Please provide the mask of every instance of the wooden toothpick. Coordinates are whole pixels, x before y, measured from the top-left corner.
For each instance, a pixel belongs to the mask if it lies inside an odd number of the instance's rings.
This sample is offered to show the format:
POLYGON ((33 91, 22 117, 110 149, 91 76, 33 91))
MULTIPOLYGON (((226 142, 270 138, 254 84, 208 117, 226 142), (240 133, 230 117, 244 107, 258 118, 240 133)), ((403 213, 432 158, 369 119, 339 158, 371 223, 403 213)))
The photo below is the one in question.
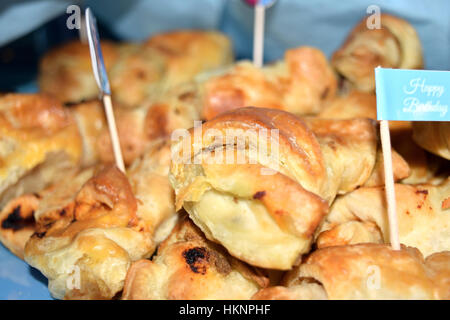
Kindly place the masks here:
POLYGON ((86 10, 86 27, 89 45, 94 76, 101 93, 110 134, 116 165, 122 172, 125 172, 125 168, 121 151, 120 146, 119 138, 115 121, 111 98, 111 91, 100 45, 100 42, 95 18, 88 7, 86 10))
POLYGON ((398 230, 398 225, 396 207, 396 201, 394 183, 392 163, 391 143, 390 139, 389 124, 387 120, 380 120, 380 131, 384 164, 385 191, 386 195, 387 203, 389 225, 390 235, 390 240, 392 249, 396 250, 400 250, 400 244, 398 230))

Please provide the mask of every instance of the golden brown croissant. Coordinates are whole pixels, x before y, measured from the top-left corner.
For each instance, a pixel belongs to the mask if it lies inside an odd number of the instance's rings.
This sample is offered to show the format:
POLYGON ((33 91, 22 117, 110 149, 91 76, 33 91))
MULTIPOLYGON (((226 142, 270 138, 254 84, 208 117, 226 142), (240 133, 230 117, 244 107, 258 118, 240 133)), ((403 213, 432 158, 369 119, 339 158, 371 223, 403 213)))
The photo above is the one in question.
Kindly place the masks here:
POLYGON ((126 300, 154 300, 167 299, 171 300, 234 299, 248 299, 259 289, 268 285, 268 280, 259 274, 252 268, 229 255, 224 248, 207 240, 199 229, 188 219, 184 217, 165 241, 160 246, 157 253, 152 260, 140 260, 132 264, 127 275, 122 298, 126 300))
POLYGON ((362 91, 374 91, 375 85, 374 68, 379 66, 387 68, 416 69, 423 68, 422 48, 419 37, 413 27, 406 21, 400 18, 386 14, 381 14, 380 19, 381 24, 380 29, 369 29, 366 24, 366 17, 355 27, 346 40, 341 48, 335 52, 332 58, 332 64, 339 74, 354 87, 362 91))
POLYGON ((57 176, 53 176, 49 186, 42 190, 37 190, 32 193, 27 193, 19 196, 7 202, 0 214, 0 241, 17 256, 23 259, 25 245, 28 240, 38 229, 59 218, 59 214, 60 210, 70 203, 83 184, 93 175, 93 169, 89 168, 81 171, 78 167, 66 168, 65 172, 57 176))
MULTIPOLYGON (((99 92, 92 70, 89 46, 78 41, 72 41, 53 49, 44 55, 40 62, 39 69, 38 81, 41 92, 49 94, 57 98, 64 103, 76 103, 95 98, 98 96, 99 92)), ((119 56, 119 50, 117 45, 108 41, 101 41, 102 52, 106 68, 109 70, 119 56)))
MULTIPOLYGON (((295 286, 305 286, 312 282, 322 286, 328 299, 406 299, 444 299, 443 290, 443 284, 435 282, 436 275, 432 276, 432 271, 442 275, 446 270, 438 270, 438 268, 427 265, 419 251, 415 248, 405 247, 397 251, 392 250, 389 246, 380 244, 358 244, 360 245, 339 246, 320 249, 314 252, 299 266, 288 272, 284 280, 283 284, 289 288, 295 288, 295 286)), ((450 270, 449 263, 442 269, 450 270)), ((446 286, 447 293, 450 287, 446 286)))
MULTIPOLYGON (((445 164, 436 157, 434 157, 427 153, 413 141, 412 123, 407 121, 391 121, 389 124, 393 149, 393 161, 395 180, 400 180, 404 183, 410 184, 425 183, 431 182, 435 184, 442 181, 442 176, 446 177, 445 172, 441 172, 445 164)), ((341 95, 335 99, 322 111, 317 116, 321 118, 337 119, 370 118, 376 120, 376 98, 375 93, 353 90, 345 94, 341 95)), ((374 186, 382 184, 384 180, 384 171, 381 151, 377 157, 377 168, 371 178, 365 185, 368 186, 374 186)), ((422 140, 430 145, 442 144, 444 134, 439 135, 439 125, 435 125, 436 133, 435 138, 428 137, 425 133, 422 140)), ((414 126, 421 126, 418 122, 414 126)), ((429 133, 434 134, 432 128, 429 133)))
POLYGON ((80 160, 82 153, 81 139, 75 122, 71 114, 60 105, 58 101, 45 95, 35 94, 8 94, 0 97, 0 209, 4 206, 8 201, 23 194, 36 192, 42 190, 52 182, 59 179, 67 169, 76 165, 80 160))
POLYGON ((413 138, 416 143, 423 148, 435 154, 448 160, 450 160, 450 122, 414 122, 413 127, 413 138))
POLYGON ((127 271, 132 262, 150 256, 154 249, 154 245, 151 239, 144 230, 140 230, 140 218, 136 215, 137 203, 126 177, 116 167, 107 167, 88 180, 71 201, 64 196, 62 198, 69 201, 47 201, 49 210, 36 216, 38 226, 37 231, 30 239, 25 246, 25 260, 32 266, 40 270, 49 280, 49 289, 54 298, 79 299, 109 299, 115 296, 122 289, 127 271), (59 204, 63 203, 64 207, 51 205, 55 202, 59 204))
POLYGON ((286 51, 284 60, 260 69, 245 61, 238 63, 222 74, 217 76, 213 75, 202 84, 201 92, 202 98, 202 118, 208 120, 223 112, 240 107, 253 106, 285 110, 297 114, 314 114, 319 112, 328 101, 335 96, 337 85, 337 80, 326 58, 320 50, 309 47, 301 47, 286 51))
POLYGON ((305 122, 291 114, 283 111, 249 107, 234 110, 202 124, 201 142, 194 139, 195 130, 191 129, 187 138, 177 141, 174 146, 174 156, 170 173, 171 182, 176 192, 176 209, 184 207, 192 219, 206 235, 208 239, 221 243, 234 256, 256 266, 274 269, 290 269, 300 254, 308 251, 315 230, 336 194, 348 192, 361 185, 368 179, 374 167, 377 141, 374 123, 369 119, 346 120, 305 119, 305 122), (263 153, 256 155, 251 151, 267 141, 273 142, 267 147, 272 150, 279 149, 266 159, 263 153), (228 164, 213 162, 222 154, 226 146, 235 160, 228 164), (221 135, 232 141, 216 141, 215 135, 221 135), (244 145, 235 139, 240 136, 244 137, 244 145), (237 163, 241 155, 245 161, 237 163), (278 141, 275 135, 278 129, 278 141), (258 138, 265 133, 266 137, 258 138), (266 171, 272 174, 265 175, 266 171))
POLYGON ((132 107, 138 106, 148 98, 152 99, 162 92, 172 87, 191 80, 199 73, 221 67, 232 62, 233 56, 231 43, 227 37, 219 32, 186 30, 163 33, 152 37, 142 44, 126 47, 110 73, 112 93, 115 100, 125 106, 132 107))
MULTIPOLYGON (((440 185, 410 185, 396 184, 395 189, 400 242, 406 245, 417 247, 425 256, 450 248, 450 177, 440 185)), ((332 206, 321 227, 317 241, 317 247, 321 247, 368 242, 389 242, 389 226, 384 187, 361 188, 336 199, 332 206)))

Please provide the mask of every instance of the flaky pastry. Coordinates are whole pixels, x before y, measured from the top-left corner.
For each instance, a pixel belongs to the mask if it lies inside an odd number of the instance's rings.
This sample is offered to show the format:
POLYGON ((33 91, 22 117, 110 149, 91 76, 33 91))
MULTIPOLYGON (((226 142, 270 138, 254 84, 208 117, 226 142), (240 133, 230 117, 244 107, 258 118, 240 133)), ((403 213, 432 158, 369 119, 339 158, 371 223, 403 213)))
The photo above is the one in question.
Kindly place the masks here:
POLYGON ((59 102, 49 96, 40 94, 8 94, 0 97, 0 207, 4 206, 9 200, 21 195, 42 190, 52 182, 58 180, 67 169, 78 164, 82 155, 82 144, 78 129, 71 114, 61 106, 59 102))
MULTIPOLYGON (((424 256, 450 249, 450 178, 439 185, 413 185, 395 184, 399 236, 400 242, 406 245, 418 248, 424 256)), ((384 187, 376 187, 372 188, 361 188, 336 199, 332 206, 321 227, 317 241, 317 247, 321 247, 368 242, 389 242, 389 225, 384 187)))
POLYGON ((53 208, 38 218, 39 227, 36 232, 25 245, 25 261, 42 272, 49 280, 49 289, 54 298, 77 299, 111 299, 122 290, 127 271, 132 262, 150 256, 154 249, 154 245, 149 236, 139 228, 139 219, 136 214, 137 204, 126 176, 115 167, 107 167, 86 182, 76 195, 73 201, 69 201, 63 208, 53 208))
POLYGON ((421 69, 423 65, 422 49, 420 40, 413 26, 403 19, 387 14, 380 14, 380 28, 368 28, 368 22, 366 17, 354 28, 344 43, 333 55, 332 60, 332 64, 339 74, 354 87, 359 90, 369 92, 374 91, 375 85, 374 69, 379 66, 387 68, 414 69, 421 69))
POLYGON ((309 47, 301 47, 287 50, 283 60, 259 69, 247 61, 242 61, 218 75, 212 75, 201 85, 202 105, 202 118, 209 120, 221 113, 232 109, 249 106, 253 106, 285 110, 297 114, 314 114, 319 112, 327 102, 334 98, 337 87, 337 80, 325 56, 320 50, 309 47))
MULTIPOLYGON (((89 49, 89 44, 78 41, 72 41, 51 50, 44 55, 40 62, 38 80, 40 90, 55 97, 64 103, 77 103, 98 97, 99 91, 93 74, 89 49)), ((108 41, 101 41, 102 53, 107 71, 114 64, 119 55, 119 51, 117 45, 108 41)))
MULTIPOLYGON (((388 245, 378 244, 358 244, 360 245, 338 246, 325 248, 312 252, 301 265, 288 272, 283 282, 284 286, 291 287, 305 283, 313 282, 322 285, 329 300, 340 300, 391 299, 443 299, 442 292, 442 284, 437 283, 431 273, 432 269, 427 265, 419 251, 415 248, 405 247, 397 251, 393 250, 388 245)), ((447 264, 446 269, 450 269, 447 264)), ((443 272, 433 269, 437 272, 443 272)))
POLYGON ((233 299, 248 299, 259 289, 266 286, 268 282, 267 278, 260 275, 257 271, 229 255, 224 248, 207 240, 202 233, 187 217, 183 217, 171 234, 168 239, 163 242, 158 249, 158 253, 151 260, 140 260, 132 264, 127 275, 122 298, 128 300, 139 299, 157 300, 164 299, 174 300, 233 299))
POLYGON ((169 177, 176 193, 176 209, 184 207, 196 225, 200 227, 208 239, 221 243, 234 256, 252 265, 273 269, 290 269, 300 254, 308 251, 314 233, 328 207, 338 193, 346 193, 363 184, 369 177, 374 167, 377 141, 374 123, 368 119, 346 120, 330 120, 309 118, 304 121, 289 113, 278 110, 248 107, 233 110, 204 123, 201 128, 201 141, 196 140, 194 128, 190 130, 188 136, 175 142, 171 169, 169 177), (258 144, 267 143, 269 151, 267 158, 263 152, 257 154, 258 144), (225 162, 224 153, 234 156, 230 164, 225 162), (226 139, 217 141, 217 135, 221 135, 226 139), (235 139, 243 136, 243 140, 235 139), (241 156, 244 161, 239 163, 241 156))

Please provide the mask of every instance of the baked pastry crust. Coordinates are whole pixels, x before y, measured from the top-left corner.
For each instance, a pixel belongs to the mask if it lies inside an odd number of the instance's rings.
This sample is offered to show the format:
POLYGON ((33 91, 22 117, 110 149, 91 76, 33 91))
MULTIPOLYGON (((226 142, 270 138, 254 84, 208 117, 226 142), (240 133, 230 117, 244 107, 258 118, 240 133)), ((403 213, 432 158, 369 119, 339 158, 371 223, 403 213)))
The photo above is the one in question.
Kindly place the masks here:
POLYGON ((132 264, 127 275, 122 298, 126 300, 149 300, 166 299, 173 300, 234 299, 248 299, 260 288, 268 285, 268 279, 262 276, 255 270, 229 255, 224 248, 207 240, 201 232, 187 217, 183 217, 171 234, 160 246, 157 254, 151 260, 140 260, 132 264))
POLYGON ((175 209, 175 193, 170 184, 168 176, 171 158, 170 142, 167 140, 160 140, 155 142, 145 153, 142 157, 136 160, 127 171, 127 175, 131 185, 134 194, 137 200, 137 215, 140 220, 139 225, 139 229, 145 230, 152 238, 156 246, 168 236, 178 220, 178 215, 175 209))
POLYGON ((337 80, 325 56, 320 50, 310 47, 300 47, 293 49, 287 50, 283 60, 261 68, 255 67, 251 62, 245 61, 240 62, 218 75, 212 74, 202 85, 202 118, 208 120, 226 111, 241 107, 252 106, 284 110, 296 114, 314 114, 319 112, 327 102, 334 98, 337 88, 337 80))
POLYGON ((254 296, 253 294, 252 300, 327 300, 327 295, 325 291, 321 285, 316 283, 303 283, 299 285, 294 285, 289 287, 279 286, 270 287, 261 289, 254 296))
POLYGON ((340 75, 350 82, 352 86, 361 91, 372 92, 375 88, 374 68, 379 66, 387 68, 414 69, 419 69, 423 68, 423 64, 422 49, 420 40, 414 28, 406 20, 387 14, 381 14, 380 19, 381 25, 380 29, 368 29, 365 17, 352 31, 342 46, 334 53, 331 61, 333 66, 340 75))
POLYGON ((8 94, 0 97, 0 206, 3 207, 9 200, 26 193, 36 192, 42 190, 59 177, 69 168, 79 163, 82 153, 81 139, 75 122, 71 114, 60 105, 58 101, 46 95, 38 94, 8 94))
MULTIPOLYGON (((117 108, 115 114, 117 127, 122 151, 125 164, 129 165, 135 160, 144 154, 148 148, 162 139, 168 139, 174 130, 178 129, 189 128, 194 125, 194 121, 199 119, 199 114, 196 108, 195 102, 198 98, 194 83, 186 83, 167 90, 167 91, 157 98, 155 97, 150 98, 137 108, 117 108)), ((114 160, 112 146, 108 128, 104 128, 97 136, 96 148, 98 151, 101 162, 112 163, 114 160)))
MULTIPOLYGON (((412 185, 396 184, 395 189, 400 243, 418 248, 424 256, 429 256, 430 254, 446 250, 450 247, 450 220, 449 216, 450 204, 450 178, 439 185, 412 185)), ((389 242, 389 225, 387 213, 387 206, 385 200, 385 192, 383 187, 376 187, 372 188, 361 188, 336 199, 324 221, 318 234, 317 244, 319 248, 323 247, 368 242, 389 242)))
POLYGON ((427 267, 429 268, 432 279, 439 288, 439 292, 441 299, 450 300, 450 251, 441 251, 433 254, 427 257, 425 261, 427 267))
POLYGON ((305 280, 311 279, 320 283, 324 288, 329 299, 335 300, 348 299, 442 299, 441 287, 437 285, 430 274, 430 270, 419 251, 415 248, 405 247, 397 251, 392 250, 388 245, 376 244, 358 244, 360 245, 338 246, 325 248, 312 252, 301 265, 288 272, 283 284, 289 287, 300 284, 305 280))
POLYGON ((232 45, 228 38, 221 33, 213 31, 186 30, 158 34, 151 37, 141 45, 130 45, 124 49, 119 59, 112 69, 110 75, 113 98, 125 107, 138 107, 148 98, 154 99, 160 93, 172 87, 192 80, 198 73, 214 69, 231 63, 233 59, 232 45))
MULTIPOLYGON (((41 92, 49 94, 55 97, 64 103, 78 103, 84 100, 89 100, 97 97, 99 92, 92 70, 89 45, 76 41, 72 41, 53 49, 46 53, 41 60, 39 66, 38 84, 41 92)), ((109 70, 118 58, 119 54, 118 46, 112 42, 106 41, 101 41, 102 54, 104 59, 106 69, 109 70)))
POLYGON ((304 121, 289 113, 278 110, 248 107, 234 110, 202 124, 202 141, 194 142, 194 129, 190 131, 191 139, 186 147, 186 140, 180 140, 174 144, 174 155, 179 158, 172 162, 170 178, 176 193, 176 209, 184 207, 196 225, 200 227, 208 239, 221 243, 234 256, 250 264, 266 268, 286 270, 291 268, 300 254, 308 251, 313 234, 336 194, 350 191, 365 182, 371 174, 375 162, 376 146, 376 135, 373 122, 366 119, 336 121, 309 118, 304 121), (223 150, 223 144, 218 144, 211 132, 221 133, 225 136, 230 135, 230 128, 235 134, 242 130, 254 130, 254 137, 249 136, 245 146, 241 149, 236 141, 227 142, 236 159, 242 154, 246 157, 244 163, 217 164, 208 160, 223 150), (278 142, 279 152, 273 161, 256 157, 250 150, 257 150, 258 132, 272 133, 271 129, 279 130, 278 142), (273 170, 270 175, 260 174, 265 170, 273 170), (187 157, 183 158, 184 151, 189 151, 187 157))
POLYGON ((150 256, 154 249, 154 245, 148 235, 139 229, 139 219, 136 214, 137 204, 126 176, 114 167, 107 167, 88 180, 77 194, 74 200, 69 202, 62 208, 50 207, 49 211, 38 216, 38 230, 25 245, 25 261, 42 272, 49 280, 49 289, 54 298, 77 299, 111 299, 122 290, 127 270, 133 261, 150 256))
POLYGON ((413 122, 413 139, 418 145, 434 154, 435 154, 448 160, 450 160, 450 122, 413 122))

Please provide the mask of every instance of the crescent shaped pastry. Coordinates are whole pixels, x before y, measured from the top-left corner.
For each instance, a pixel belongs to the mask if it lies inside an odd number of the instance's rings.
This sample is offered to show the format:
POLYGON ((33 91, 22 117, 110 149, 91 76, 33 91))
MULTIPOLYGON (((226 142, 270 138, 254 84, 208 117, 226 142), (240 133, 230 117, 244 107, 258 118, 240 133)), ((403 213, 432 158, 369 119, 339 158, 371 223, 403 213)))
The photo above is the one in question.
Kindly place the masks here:
POLYGON ((252 265, 273 269, 290 269, 300 254, 308 251, 313 234, 337 193, 349 192, 365 182, 372 172, 375 162, 377 140, 374 123, 367 119, 348 120, 302 119, 283 111, 248 107, 233 110, 204 123, 198 140, 198 131, 191 129, 188 135, 174 143, 170 178, 176 194, 176 209, 184 207, 194 222, 205 234, 207 238, 220 243, 234 256, 252 265), (269 142, 267 158, 263 152, 255 152, 259 144, 269 142), (222 157, 226 153, 233 160, 227 164, 222 157), (244 137, 242 141, 236 137, 244 137))
POLYGON ((36 232, 25 245, 25 261, 42 272, 49 280, 49 289, 53 297, 60 299, 111 299, 122 290, 127 271, 132 262, 150 256, 154 249, 154 245, 145 230, 140 230, 140 218, 136 215, 137 203, 129 183, 124 174, 115 167, 106 167, 89 179, 75 195, 74 199, 68 199, 64 207, 48 205, 49 210, 36 215, 38 226, 36 232))
MULTIPOLYGON (((168 139, 174 130, 193 127, 195 120, 199 119, 199 115, 194 102, 198 99, 196 91, 194 89, 194 84, 186 83, 169 89, 158 98, 146 100, 140 107, 131 109, 121 108, 116 109, 115 117, 122 151, 125 164, 129 165, 138 158, 153 144, 162 139, 168 139)), ((96 137, 96 148, 101 162, 112 163, 114 160, 112 146, 108 128, 104 127, 96 137)))
POLYGON ((413 26, 403 19, 387 14, 381 14, 380 18, 381 28, 369 29, 365 18, 354 28, 342 46, 334 53, 331 61, 333 66, 339 74, 355 88, 361 91, 372 92, 375 88, 374 68, 379 66, 387 68, 414 69, 419 69, 423 68, 423 64, 422 49, 420 40, 413 26))
POLYGON ((233 60, 232 46, 230 41, 223 33, 212 31, 182 30, 158 34, 151 37, 141 45, 129 45, 123 49, 119 59, 110 71, 111 88, 114 99, 123 106, 131 108, 138 107, 149 98, 153 99, 166 90, 174 86, 193 80, 198 73, 210 70, 230 64, 233 60))
POLYGON ((21 195, 40 191, 61 177, 67 169, 76 166, 80 161, 82 154, 82 142, 75 122, 71 114, 61 106, 59 102, 49 96, 40 94, 8 94, 0 97, 0 209, 9 201, 21 195))
POLYGON ((232 109, 249 106, 254 106, 284 110, 296 114, 314 114, 319 112, 327 102, 334 98, 337 88, 337 80, 325 56, 320 50, 310 47, 301 47, 287 50, 283 60, 259 69, 247 61, 240 62, 218 75, 213 74, 201 85, 202 107, 202 118, 209 120, 221 113, 232 109))
MULTIPOLYGON (((100 93, 93 74, 89 49, 89 44, 78 41, 72 41, 53 49, 46 53, 41 60, 39 66, 38 83, 41 92, 49 94, 55 97, 64 103, 78 103, 87 100, 97 98, 100 93)), ((119 55, 119 46, 109 41, 101 41, 101 47, 106 69, 109 71, 111 67, 116 61, 119 55)))

